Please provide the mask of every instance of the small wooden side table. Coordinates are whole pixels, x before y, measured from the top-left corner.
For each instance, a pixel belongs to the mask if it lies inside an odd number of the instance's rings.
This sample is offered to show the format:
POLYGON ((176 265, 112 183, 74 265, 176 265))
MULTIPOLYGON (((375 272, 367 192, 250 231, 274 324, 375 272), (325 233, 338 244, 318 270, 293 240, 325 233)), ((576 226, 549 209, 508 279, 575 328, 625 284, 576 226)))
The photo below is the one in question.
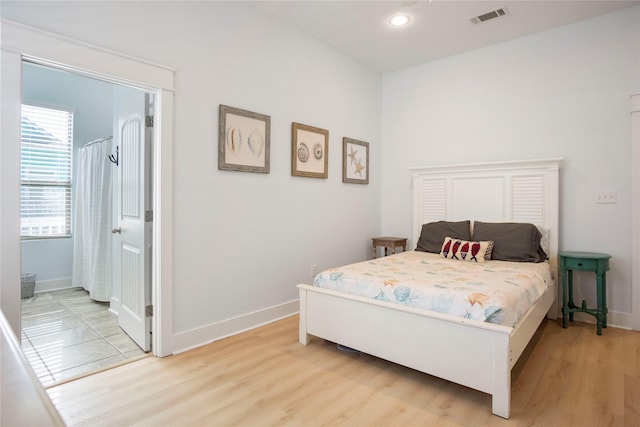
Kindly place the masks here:
POLYGON ((373 258, 377 258, 377 247, 383 246, 385 251, 385 256, 389 255, 387 249, 390 248, 392 254, 396 252, 396 247, 402 247, 402 250, 405 251, 407 244, 407 238, 391 237, 377 237, 372 239, 372 252, 373 258))
POLYGON ((597 334, 602 336, 602 328, 607 328, 606 281, 606 273, 609 269, 609 260, 611 256, 603 253, 564 251, 559 253, 562 281, 563 303, 562 311, 563 317, 563 328, 567 328, 567 317, 569 317, 569 321, 573 322, 574 312, 583 312, 595 316, 597 323, 597 334), (573 299, 573 279, 572 274, 574 270, 593 272, 596 274, 597 282, 597 309, 587 308, 586 301, 583 300, 580 307, 575 305, 573 299))

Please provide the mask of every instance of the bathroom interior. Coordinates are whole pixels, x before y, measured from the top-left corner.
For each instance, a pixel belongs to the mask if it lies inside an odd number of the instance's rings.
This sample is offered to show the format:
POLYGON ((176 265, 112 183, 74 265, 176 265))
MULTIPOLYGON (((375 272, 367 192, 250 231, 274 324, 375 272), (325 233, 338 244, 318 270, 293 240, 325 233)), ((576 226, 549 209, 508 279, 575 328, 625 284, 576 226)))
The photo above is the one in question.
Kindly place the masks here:
POLYGON ((121 327, 118 316, 121 310, 120 257, 116 251, 118 235, 112 231, 117 230, 119 189, 118 182, 118 106, 121 99, 142 99, 141 111, 145 109, 144 99, 152 95, 140 89, 128 87, 67 71, 25 61, 23 65, 23 104, 69 111, 73 114, 71 185, 71 233, 61 237, 23 237, 21 247, 21 269, 23 279, 35 279, 35 286, 26 290, 22 282, 21 319, 21 343, 26 356, 43 385, 50 386, 150 354, 139 347, 121 327))

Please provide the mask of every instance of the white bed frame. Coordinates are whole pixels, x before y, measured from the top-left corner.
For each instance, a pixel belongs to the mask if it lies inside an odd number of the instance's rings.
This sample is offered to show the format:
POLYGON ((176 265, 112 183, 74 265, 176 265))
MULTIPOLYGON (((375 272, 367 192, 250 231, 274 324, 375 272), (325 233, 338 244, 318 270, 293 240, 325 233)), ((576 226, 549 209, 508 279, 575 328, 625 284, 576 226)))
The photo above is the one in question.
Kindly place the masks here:
MULTIPOLYGON (((337 292, 303 284, 298 285, 300 296, 299 342, 306 345, 314 335, 361 351, 492 395, 492 413, 505 418, 510 416, 511 370, 545 316, 556 317, 557 280, 526 314, 515 328, 476 321, 337 292)), ((557 278, 557 262, 559 195, 558 191, 560 159, 537 160, 412 168, 414 201, 413 242, 417 241, 423 223, 440 220, 464 220, 528 222, 549 228, 549 255, 553 276, 557 278)))

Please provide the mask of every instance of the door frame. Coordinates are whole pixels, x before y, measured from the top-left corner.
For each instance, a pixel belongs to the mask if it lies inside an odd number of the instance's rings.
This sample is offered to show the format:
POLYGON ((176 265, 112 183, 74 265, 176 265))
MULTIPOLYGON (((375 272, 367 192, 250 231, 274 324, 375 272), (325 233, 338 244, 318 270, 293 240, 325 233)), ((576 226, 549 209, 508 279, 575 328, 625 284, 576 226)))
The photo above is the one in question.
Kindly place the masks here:
POLYGON ((154 121, 153 202, 152 298, 154 309, 152 324, 152 350, 154 355, 161 357, 172 354, 173 322, 172 310, 173 270, 172 231, 173 206, 172 197, 173 171, 172 167, 173 135, 174 71, 170 68, 21 24, 2 19, 2 45, 0 49, 0 91, 2 95, 0 114, 0 228, 0 306, 16 335, 20 337, 20 255, 21 251, 20 228, 19 164, 20 160, 20 114, 22 78, 22 64, 24 60, 117 84, 125 85, 156 93, 156 117, 154 121))
POLYGON ((632 234, 631 238, 632 244, 632 279, 631 283, 632 305, 632 329, 640 331, 640 93, 630 96, 631 135, 632 177, 632 234))

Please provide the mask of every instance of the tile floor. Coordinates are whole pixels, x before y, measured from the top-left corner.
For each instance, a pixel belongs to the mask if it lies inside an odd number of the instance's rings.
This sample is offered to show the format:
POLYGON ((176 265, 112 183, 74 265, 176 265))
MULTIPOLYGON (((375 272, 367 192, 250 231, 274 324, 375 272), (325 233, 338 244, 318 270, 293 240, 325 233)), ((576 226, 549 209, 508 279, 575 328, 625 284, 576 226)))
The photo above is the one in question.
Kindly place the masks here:
POLYGON ((36 294, 31 298, 21 300, 22 328, 22 349, 42 384, 46 386, 116 364, 129 359, 146 354, 119 328, 117 316, 109 311, 109 303, 102 303, 91 300, 86 290, 79 288, 73 288, 36 294))

